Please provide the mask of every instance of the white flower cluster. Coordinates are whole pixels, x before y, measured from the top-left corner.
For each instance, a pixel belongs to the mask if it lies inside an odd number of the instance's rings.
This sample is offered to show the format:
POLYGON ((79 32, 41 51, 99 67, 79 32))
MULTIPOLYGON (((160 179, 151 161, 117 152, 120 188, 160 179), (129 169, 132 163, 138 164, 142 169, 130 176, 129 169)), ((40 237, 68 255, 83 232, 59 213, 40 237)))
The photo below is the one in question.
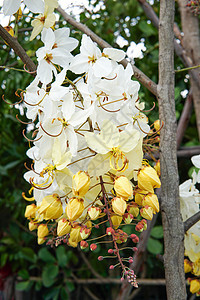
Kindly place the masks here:
MULTIPOLYGON (((198 189, 197 189, 195 185, 200 182, 200 155, 192 156, 192 162, 194 166, 198 169, 198 173, 194 170, 192 174, 192 179, 190 179, 181 184, 179 188, 180 200, 181 210, 183 221, 187 220, 189 218, 199 211, 200 197, 200 193, 198 189)), ((198 261, 200 257, 200 221, 199 221, 189 229, 185 235, 184 246, 185 244, 185 255, 189 257, 192 262, 198 261)))

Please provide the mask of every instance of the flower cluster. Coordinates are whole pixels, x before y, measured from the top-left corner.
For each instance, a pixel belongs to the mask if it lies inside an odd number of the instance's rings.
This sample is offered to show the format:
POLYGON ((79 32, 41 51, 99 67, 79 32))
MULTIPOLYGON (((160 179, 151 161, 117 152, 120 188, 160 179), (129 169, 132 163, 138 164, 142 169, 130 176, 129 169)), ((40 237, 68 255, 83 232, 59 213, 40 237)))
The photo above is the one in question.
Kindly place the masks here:
MULTIPOLYGON (((185 273, 190 272, 197 277, 194 278, 189 278, 190 289, 191 293, 195 293, 200 296, 200 279, 198 278, 200 275, 200 221, 194 225, 186 232, 184 241, 185 249, 185 254, 189 259, 184 260, 185 273)), ((189 218, 199 211, 199 206, 200 202, 199 200, 200 194, 198 190, 195 185, 200 182, 200 155, 192 156, 192 164, 196 167, 198 171, 194 170, 192 174, 192 179, 190 179, 181 184, 179 188, 180 198, 181 211, 183 219, 183 222, 189 218)))
MULTIPOLYGON (((33 28, 31 40, 41 32, 41 40, 45 46, 38 49, 36 53, 38 63, 36 76, 31 84, 21 94, 26 110, 26 117, 34 123, 33 139, 25 138, 34 145, 27 152, 27 156, 33 161, 30 170, 23 176, 31 185, 29 193, 32 197, 23 196, 26 200, 35 202, 26 207, 25 216, 29 221, 29 230, 37 229, 38 245, 46 242, 53 247, 65 242, 72 247, 76 247, 80 244, 81 250, 89 246, 88 237, 92 234, 92 229, 108 222, 104 237, 112 240, 114 247, 108 250, 117 258, 122 268, 122 281, 125 276, 132 285, 137 286, 135 273, 125 265, 133 262, 132 258, 127 259, 120 256, 119 244, 126 242, 129 237, 133 243, 138 243, 138 236, 134 234, 129 235, 119 227, 124 224, 130 224, 135 225, 135 230, 141 232, 147 228, 147 220, 151 220, 159 210, 159 201, 153 190, 160 187, 160 180, 155 169, 150 166, 147 161, 143 160, 143 141, 145 137, 145 149, 156 143, 155 137, 160 128, 152 130, 148 124, 148 119, 143 112, 144 104, 139 102, 138 92, 140 87, 138 82, 132 80, 133 70, 130 63, 124 68, 119 62, 125 58, 125 53, 121 50, 110 48, 106 48, 101 51, 89 36, 83 35, 79 54, 73 56, 72 52, 78 45, 78 41, 71 37, 68 28, 52 29, 55 20, 53 11, 57 4, 56 0, 37 1, 42 13, 32 21, 33 28), (74 81, 68 77, 73 73, 74 81)), ((36 12, 31 6, 32 1, 24 0, 29 9, 36 12)), ((90 248, 92 252, 96 249, 98 243, 91 243, 90 248)), ((10 12, 6 0, 4 0, 4 11, 10 12)), ((18 9, 19 4, 16 0, 16 6, 14 10, 18 9)), ((133 247, 132 251, 137 251, 137 247, 133 247)), ((110 269, 116 267, 111 264, 110 269)), ((104 259, 101 255, 99 260, 104 259)))

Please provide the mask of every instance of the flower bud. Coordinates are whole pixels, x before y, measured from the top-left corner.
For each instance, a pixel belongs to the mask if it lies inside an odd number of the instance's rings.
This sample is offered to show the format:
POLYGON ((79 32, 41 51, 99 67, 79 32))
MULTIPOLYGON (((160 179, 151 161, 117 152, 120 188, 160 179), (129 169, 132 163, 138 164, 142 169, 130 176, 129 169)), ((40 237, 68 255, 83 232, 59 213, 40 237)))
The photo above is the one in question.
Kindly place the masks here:
POLYGON ((32 222, 34 221, 30 221, 29 224, 29 230, 32 231, 36 229, 37 229, 38 226, 37 223, 32 222))
POLYGON ((90 184, 90 179, 89 175, 85 174, 87 173, 83 171, 78 171, 73 177, 72 185, 73 187, 73 194, 77 197, 82 197, 88 192, 90 184))
POLYGON ((109 268, 111 270, 115 269, 114 268, 114 265, 110 265, 109 268))
POLYGON ((59 220, 58 223, 57 230, 57 234, 58 236, 62 236, 68 234, 71 230, 71 223, 65 218, 63 218, 59 220))
POLYGON ((154 188, 159 188, 161 185, 161 183, 159 178, 155 170, 155 169, 148 165, 148 166, 145 165, 139 170, 138 175, 138 187, 141 189, 145 190, 149 192, 154 193, 154 188))
POLYGON ((133 217, 137 217, 139 213, 139 211, 138 204, 132 201, 133 202, 130 202, 127 208, 127 210, 131 215, 132 213, 133 217))
POLYGON ((122 215, 124 214, 127 207, 126 201, 122 199, 124 198, 121 197, 116 197, 112 199, 112 208, 114 212, 118 215, 122 215))
POLYGON ((148 194, 148 191, 142 190, 138 188, 135 190, 135 202, 140 206, 142 206, 142 201, 145 195, 148 194))
POLYGON ((32 205, 28 205, 26 206, 25 215, 26 218, 35 218, 35 215, 37 210, 37 206, 34 204, 30 204, 32 205))
POLYGON ((44 214, 44 219, 48 220, 51 219, 56 219, 62 216, 63 212, 63 209, 61 201, 59 196, 57 195, 59 194, 52 194, 54 195, 49 195, 44 197, 40 206, 39 211, 40 214, 44 214))
POLYGON ((114 229, 112 227, 108 227, 106 230, 106 234, 109 235, 115 234, 113 233, 115 232, 114 229))
POLYGON ((88 209, 88 214, 91 220, 96 220, 99 216, 101 212, 101 209, 99 207, 95 207, 93 206, 88 209))
POLYGON ((139 222, 143 225, 143 229, 146 230, 147 228, 147 221, 144 219, 143 219, 139 222))
POLYGON ((95 251, 97 249, 97 245, 94 243, 93 242, 90 246, 90 250, 93 251, 95 251))
POLYGON ((133 215, 129 213, 125 213, 123 217, 123 219, 126 224, 130 224, 131 223, 133 219, 133 215))
POLYGON ((141 209, 140 210, 140 215, 144 218, 148 220, 152 220, 153 216, 153 209, 149 206, 145 205, 147 206, 145 206, 141 209))
POLYGON ((156 171, 159 177, 161 176, 160 167, 160 161, 159 159, 156 163, 156 166, 155 164, 154 168, 156 171))
POLYGON ((157 120, 153 123, 154 127, 154 129, 158 132, 156 133, 160 134, 160 130, 159 132, 160 126, 160 120, 159 119, 157 120))
POLYGON ((98 261, 101 261, 105 258, 103 256, 99 256, 98 259, 98 261))
POLYGON ((113 215, 112 214, 111 219, 114 229, 117 229, 121 223, 122 221, 122 216, 113 215))
POLYGON ((82 239, 80 233, 81 226, 78 225, 71 229, 70 234, 70 236, 68 240, 68 245, 75 248, 82 239))
POLYGON ((127 233, 123 231, 120 229, 118 229, 115 233, 115 238, 117 243, 122 244, 120 243, 125 243, 127 241, 128 237, 127 233))
POLYGON ((196 279, 194 279, 190 281, 190 292, 193 294, 199 292, 200 288, 200 280, 196 279))
POLYGON ((48 228, 46 224, 40 224, 38 227, 38 231, 37 232, 38 238, 42 238, 46 237, 49 233, 49 232, 48 228))
POLYGON ((69 220, 72 221, 74 221, 79 218, 82 214, 84 210, 84 201, 83 199, 75 198, 75 197, 70 199, 66 207, 66 209, 65 211, 69 220))
POLYGON ((184 269, 185 273, 188 273, 192 271, 192 264, 188 259, 184 259, 184 269))
POLYGON ((111 254, 113 254, 113 249, 109 248, 111 249, 108 249, 108 253, 111 254))
POLYGON ((156 214, 158 211, 159 213, 159 204, 158 200, 157 195, 151 193, 147 193, 149 194, 145 195, 142 201, 142 205, 145 206, 145 205, 149 206, 153 209, 153 213, 156 214))
POLYGON ((197 276, 200 276, 200 258, 193 263, 191 263, 192 269, 192 273, 197 276))
POLYGON ((80 232, 81 238, 83 239, 87 239, 91 233, 91 229, 85 228, 86 227, 81 227, 80 232))
POLYGON ((44 244, 43 243, 47 240, 44 238, 39 238, 38 236, 38 240, 36 241, 38 241, 38 245, 44 244))
POLYGON ((122 175, 115 179, 114 185, 114 189, 117 195, 118 196, 124 198, 125 200, 132 199, 133 197, 133 188, 131 183, 128 179, 128 178, 122 175))
POLYGON ((80 243, 80 247, 82 250, 86 249, 89 245, 87 242, 82 240, 80 243))
POLYGON ((135 226, 135 230, 138 232, 143 232, 144 228, 142 224, 140 222, 135 226))

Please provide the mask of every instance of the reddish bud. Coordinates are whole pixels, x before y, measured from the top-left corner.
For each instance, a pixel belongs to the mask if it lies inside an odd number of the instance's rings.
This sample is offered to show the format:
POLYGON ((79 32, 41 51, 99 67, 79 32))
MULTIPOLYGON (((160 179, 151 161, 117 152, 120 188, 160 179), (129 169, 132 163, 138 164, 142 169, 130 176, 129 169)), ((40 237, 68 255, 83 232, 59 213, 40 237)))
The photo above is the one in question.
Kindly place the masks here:
POLYGON ((112 270, 114 269, 114 265, 110 265, 109 269, 112 270))
POLYGON ((137 247, 133 247, 133 251, 135 252, 139 250, 138 249, 137 247))
POLYGON ((112 227, 108 227, 106 230, 106 234, 108 235, 112 235, 114 233, 114 229, 112 227))
POLYGON ((138 236, 135 234, 131 234, 130 237, 132 239, 134 239, 138 236))
POLYGON ((97 247, 97 245, 93 243, 93 244, 90 245, 90 249, 91 251, 95 251, 97 247))
POLYGON ((104 259, 103 256, 99 256, 98 259, 100 261, 102 261, 104 259))
POLYGON ((108 249, 108 253, 111 254, 113 254, 113 249, 108 249))
POLYGON ((129 263, 133 263, 133 259, 129 259, 129 263))
POLYGON ((80 243, 80 245, 81 249, 85 249, 89 246, 87 242, 82 240, 80 243))
POLYGON ((99 229, 99 225, 97 225, 93 226, 97 229, 99 229))

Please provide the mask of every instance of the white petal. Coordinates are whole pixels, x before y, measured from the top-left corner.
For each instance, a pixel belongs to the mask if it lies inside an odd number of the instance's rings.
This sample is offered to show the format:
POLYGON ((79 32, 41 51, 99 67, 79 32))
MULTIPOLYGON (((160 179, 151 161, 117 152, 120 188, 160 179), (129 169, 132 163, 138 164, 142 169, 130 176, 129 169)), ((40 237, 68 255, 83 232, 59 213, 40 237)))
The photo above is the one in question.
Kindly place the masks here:
MULTIPOLYGON (((111 149, 111 148, 119 146, 119 140, 120 136, 119 131, 115 125, 109 120, 104 120, 102 126, 100 135, 101 139, 107 147, 107 148, 111 149)), ((104 154, 103 152, 102 154, 104 154)))
POLYGON ((31 12, 36 13, 43 13, 44 11, 44 2, 41 0, 24 0, 25 5, 26 5, 31 12))
POLYGON ((68 93, 64 96, 62 100, 63 100, 62 109, 61 108, 64 117, 66 121, 69 121, 72 115, 74 114, 75 110, 75 105, 73 99, 73 94, 70 92, 68 93))
POLYGON ((140 135, 139 131, 133 128, 129 129, 129 131, 127 127, 126 127, 124 131, 120 133, 120 139, 119 143, 120 149, 124 152, 128 152, 135 148, 137 145, 140 139, 140 135))
POLYGON ((74 38, 69 37, 70 30, 68 29, 70 28, 61 28, 54 31, 54 32, 56 40, 56 43, 58 47, 61 47, 70 52, 75 49, 78 45, 79 41, 74 38))
POLYGON ((83 54, 79 54, 75 56, 72 60, 70 66, 70 70, 76 74, 79 74, 87 72, 89 68, 88 58, 87 57, 82 55, 83 54))
POLYGON ((64 154, 59 162, 59 163, 56 167, 57 170, 63 170, 71 161, 72 155, 70 151, 69 151, 64 154))
POLYGON ((111 155, 112 154, 108 153, 104 155, 100 154, 95 155, 91 160, 88 166, 88 172, 90 176, 103 176, 106 172, 110 170, 110 161, 109 159, 111 155))
POLYGON ((77 112, 74 114, 73 115, 69 121, 72 126, 74 127, 79 125, 85 122, 89 116, 93 113, 94 107, 94 105, 91 106, 87 109, 81 110, 77 112))
POLYGON ((71 151, 72 156, 76 156, 77 155, 78 141, 77 136, 74 130, 73 126, 70 125, 69 124, 65 130, 67 137, 67 139, 69 143, 70 153, 71 151))
POLYGON ((85 135, 86 141, 89 147, 90 148, 96 152, 98 153, 105 154, 109 152, 109 149, 102 139, 99 134, 97 134, 90 132, 86 132, 85 135))
POLYGON ((54 45, 55 41, 55 36, 53 30, 51 28, 45 29, 47 28, 44 28, 41 35, 41 39, 47 49, 51 50, 53 45, 54 45))
POLYGON ((195 167, 200 169, 200 155, 196 155, 192 157, 191 160, 193 164, 195 167))
POLYGON ((123 50, 121 50, 113 48, 104 48, 103 53, 113 60, 118 62, 124 59, 126 54, 125 53, 123 50))
POLYGON ((31 41, 42 31, 43 27, 43 24, 39 21, 41 20, 36 19, 32 21, 31 24, 33 27, 33 29, 30 37, 30 41, 31 41))
POLYGON ((51 49, 53 50, 51 51, 53 56, 52 62, 57 65, 59 65, 64 68, 64 67, 68 68, 69 64, 71 61, 73 57, 68 51, 62 49, 56 48, 55 49, 51 49))
POLYGON ((3 3, 3 12, 5 16, 11 15, 15 13, 16 13, 20 6, 21 0, 4 0, 3 3))
POLYGON ((51 82, 53 77, 52 73, 52 69, 55 68, 54 66, 49 64, 50 63, 46 63, 48 62, 44 59, 39 62, 37 70, 37 74, 42 83, 46 83, 47 84, 51 82))
POLYGON ((102 57, 99 59, 94 63, 92 68, 95 76, 98 77, 105 77, 109 75, 112 71, 112 65, 111 61, 108 58, 102 57))

